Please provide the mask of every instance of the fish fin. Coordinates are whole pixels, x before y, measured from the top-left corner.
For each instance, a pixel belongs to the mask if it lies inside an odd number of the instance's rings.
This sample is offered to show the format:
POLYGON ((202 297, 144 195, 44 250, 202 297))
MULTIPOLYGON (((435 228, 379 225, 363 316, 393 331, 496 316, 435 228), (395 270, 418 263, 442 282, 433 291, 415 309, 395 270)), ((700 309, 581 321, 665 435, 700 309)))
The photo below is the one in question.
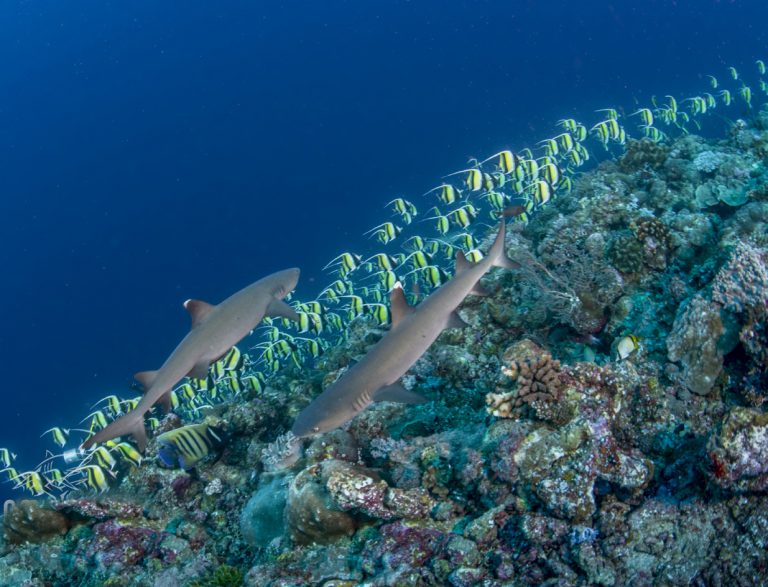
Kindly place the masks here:
POLYGON ((165 414, 169 414, 172 410, 172 406, 171 391, 168 391, 159 398, 158 402, 162 407, 165 414))
POLYGON ((139 451, 143 453, 147 444, 147 437, 144 425, 144 416, 136 412, 132 412, 116 420, 86 440, 81 446, 84 451, 96 444, 102 443, 115 438, 129 434, 133 436, 139 451))
POLYGON ((428 400, 418 393, 407 390, 400 382, 383 387, 376 391, 373 396, 373 401, 377 402, 384 401, 389 401, 410 404, 419 404, 424 403, 428 400))
POLYGON ((489 252, 489 256, 493 259, 492 265, 497 267, 509 269, 516 269, 520 268, 520 265, 508 257, 505 251, 505 230, 506 224, 504 218, 502 217, 498 234, 489 252))
POLYGON ((134 379, 140 383, 143 387, 145 391, 149 389, 152 385, 156 377, 158 372, 155 370, 151 370, 147 371, 139 372, 134 375, 134 379))
POLYGON ((457 275, 471 267, 473 264, 467 260, 462 250, 457 252, 456 258, 455 273, 457 275))
POLYGON ((287 318, 296 322, 300 320, 298 313, 288 304, 281 299, 273 298, 267 308, 265 315, 272 317, 280 317, 287 318))
POLYGON ((458 313, 454 311, 449 316, 448 323, 446 328, 464 328, 470 325, 460 317, 458 313))
POLYGON ((195 364, 193 368, 188 372, 187 377, 194 379, 205 379, 208 375, 209 364, 206 360, 202 360, 195 364))
POLYGON ((209 314, 215 307, 214 305, 198 300, 190 299, 184 302, 184 306, 191 316, 192 322, 192 328, 194 328, 206 319, 209 314))
POLYGON ((390 309, 392 328, 396 327, 399 322, 406 316, 410 314, 414 311, 414 307, 410 306, 407 302, 402 285, 398 280, 394 286, 390 293, 390 309))
POLYGON ((473 288, 470 293, 479 296, 485 297, 490 295, 490 292, 483 286, 478 281, 473 288))

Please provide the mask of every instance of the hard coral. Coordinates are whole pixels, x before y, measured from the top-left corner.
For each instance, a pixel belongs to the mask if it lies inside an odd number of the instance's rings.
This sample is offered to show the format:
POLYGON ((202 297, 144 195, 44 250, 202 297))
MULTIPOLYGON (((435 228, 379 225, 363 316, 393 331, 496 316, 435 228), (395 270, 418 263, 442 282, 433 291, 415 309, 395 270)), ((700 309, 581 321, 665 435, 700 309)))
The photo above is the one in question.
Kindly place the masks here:
POLYGON ((626 173, 637 171, 647 167, 652 169, 661 167, 665 161, 669 154, 670 149, 665 145, 653 141, 649 139, 629 140, 626 146, 626 152, 619 161, 619 168, 626 173))
POLYGON ((669 229, 662 221, 654 217, 644 216, 632 222, 630 226, 634 233, 638 241, 642 243, 644 250, 644 262, 655 269, 665 269, 667 262, 667 257, 672 247, 672 241, 669 229))
POLYGON ((517 382, 517 387, 514 391, 486 394, 487 411, 496 417, 509 418, 526 406, 530 407, 539 419, 550 421, 560 420, 561 412, 557 409, 562 398, 563 387, 560 375, 560 362, 552 358, 551 354, 537 347, 529 341, 523 341, 511 347, 504 353, 502 373, 505 377, 517 382), (521 348, 526 357, 514 359, 510 357, 520 354, 521 348))
POLYGON ((644 248, 641 242, 635 237, 628 235, 623 235, 612 240, 607 251, 607 257, 610 263, 620 272, 626 274, 638 273, 643 269, 644 248))

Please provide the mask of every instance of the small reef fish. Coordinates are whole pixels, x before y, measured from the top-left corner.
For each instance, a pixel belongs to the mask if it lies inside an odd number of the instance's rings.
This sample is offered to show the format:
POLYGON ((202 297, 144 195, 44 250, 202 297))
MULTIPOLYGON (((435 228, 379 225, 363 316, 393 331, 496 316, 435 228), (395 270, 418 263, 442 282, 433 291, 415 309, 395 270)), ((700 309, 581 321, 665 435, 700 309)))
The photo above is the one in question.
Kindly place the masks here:
POLYGON ((183 304, 192 317, 192 329, 158 370, 139 373, 134 377, 145 386, 146 393, 135 409, 102 429, 83 443, 84 449, 126 434, 132 434, 140 451, 144 451, 147 443, 144 416, 156 403, 161 402, 167 409, 170 405, 170 392, 184 376, 200 379, 207 377, 209 366, 229 351, 258 325, 264 316, 276 316, 298 321, 298 313, 283 300, 296 286, 300 272, 298 268, 292 268, 269 275, 241 290, 217 305, 213 305, 197 300, 188 300, 183 304))
POLYGON ((13 460, 15 460, 17 455, 11 452, 6 448, 0 448, 0 462, 4 467, 9 468, 13 460))
POLYGON ((199 461, 222 447, 224 443, 224 437, 222 432, 213 426, 204 423, 184 426, 164 433, 157 437, 157 455, 160 461, 167 467, 179 467, 187 471, 193 469, 199 461))
POLYGON ((620 339, 616 346, 617 360, 624 360, 639 348, 639 339, 631 334, 620 339))
POLYGON ((399 380, 433 343, 444 329, 467 325, 455 311, 469 293, 482 295, 486 293, 479 285, 480 278, 493 266, 513 269, 519 266, 506 256, 504 249, 505 233, 505 222, 502 216, 498 233, 488 254, 481 262, 470 264, 461 252, 457 252, 455 276, 417 306, 409 306, 402 287, 399 283, 390 294, 391 329, 364 357, 318 396, 299 414, 291 430, 296 437, 305 437, 335 429, 350 420, 363 411, 374 401, 395 401, 407 403, 421 403, 425 401, 423 397, 404 388, 399 380))

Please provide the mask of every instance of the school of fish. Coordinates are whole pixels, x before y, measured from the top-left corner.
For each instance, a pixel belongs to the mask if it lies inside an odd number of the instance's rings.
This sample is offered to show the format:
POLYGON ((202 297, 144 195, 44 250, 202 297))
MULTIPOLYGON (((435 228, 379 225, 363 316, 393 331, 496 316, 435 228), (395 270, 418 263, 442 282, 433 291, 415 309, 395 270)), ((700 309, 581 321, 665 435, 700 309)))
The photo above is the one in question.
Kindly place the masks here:
MULTIPOLYGON (((399 195, 384 205, 392 216, 364 233, 378 245, 374 250, 341 252, 324 267, 332 276, 313 300, 291 299, 298 271, 256 297, 258 308, 245 324, 228 322, 227 311, 213 312, 219 307, 192 300, 185 304, 193 319, 193 329, 157 373, 161 373, 177 352, 186 350, 188 361, 174 359, 178 367, 153 391, 155 375, 137 374, 148 392, 147 396, 110 394, 98 400, 77 427, 54 426, 42 433, 55 445, 38 465, 28 470, 17 470, 18 453, 9 448, 0 448, 0 473, 4 480, 34 496, 63 497, 74 491, 105 492, 126 467, 140 467, 145 457, 145 424, 152 433, 161 425, 157 404, 176 413, 188 425, 157 436, 157 456, 162 465, 190 469, 226 442, 218 431, 200 422, 201 412, 223 402, 235 401, 243 392, 261 393, 272 377, 290 364, 300 368, 319 357, 329 347, 343 343, 351 321, 366 320, 379 328, 397 322, 453 277, 455 269, 481 263, 485 257, 480 248, 490 226, 497 227, 501 217, 501 238, 503 243, 504 220, 526 223, 554 198, 567 197, 579 168, 602 153, 616 154, 629 139, 645 138, 655 142, 700 130, 703 119, 716 112, 746 115, 768 96, 765 61, 758 59, 744 78, 735 67, 728 67, 723 76, 703 75, 707 87, 698 94, 684 97, 664 96, 625 111, 612 107, 596 110, 597 122, 587 123, 571 118, 558 120, 554 134, 531 147, 502 150, 482 160, 471 159, 466 168, 448 174, 422 194, 408 199, 399 195), (205 323, 225 352, 216 358, 188 350, 194 331, 205 323), (262 340, 243 353, 236 344, 254 328, 262 340), (756 77, 755 90, 746 82, 756 77)), ((365 401, 348 415, 301 413, 294 428, 300 437, 339 426, 374 401, 377 390, 366 390, 365 401)), ((380 399, 418 401, 397 383, 381 375, 380 399)), ((617 361, 635 351, 639 341, 630 334, 619 343, 617 361)), ((460 326, 446 314, 446 327, 460 326)), ((309 407, 317 406, 325 391, 309 407)))

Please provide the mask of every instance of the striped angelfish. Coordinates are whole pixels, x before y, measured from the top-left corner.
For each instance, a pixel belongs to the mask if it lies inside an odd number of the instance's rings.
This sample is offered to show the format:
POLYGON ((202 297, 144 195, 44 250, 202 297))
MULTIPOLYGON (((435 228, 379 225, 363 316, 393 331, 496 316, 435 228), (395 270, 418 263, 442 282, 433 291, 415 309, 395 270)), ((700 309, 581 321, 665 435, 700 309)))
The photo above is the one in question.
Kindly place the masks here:
POLYGON ((166 432, 157 437, 158 457, 164 466, 173 468, 179 467, 185 470, 192 470, 198 462, 210 454, 220 449, 224 443, 224 437, 220 430, 206 423, 189 425, 166 432))

